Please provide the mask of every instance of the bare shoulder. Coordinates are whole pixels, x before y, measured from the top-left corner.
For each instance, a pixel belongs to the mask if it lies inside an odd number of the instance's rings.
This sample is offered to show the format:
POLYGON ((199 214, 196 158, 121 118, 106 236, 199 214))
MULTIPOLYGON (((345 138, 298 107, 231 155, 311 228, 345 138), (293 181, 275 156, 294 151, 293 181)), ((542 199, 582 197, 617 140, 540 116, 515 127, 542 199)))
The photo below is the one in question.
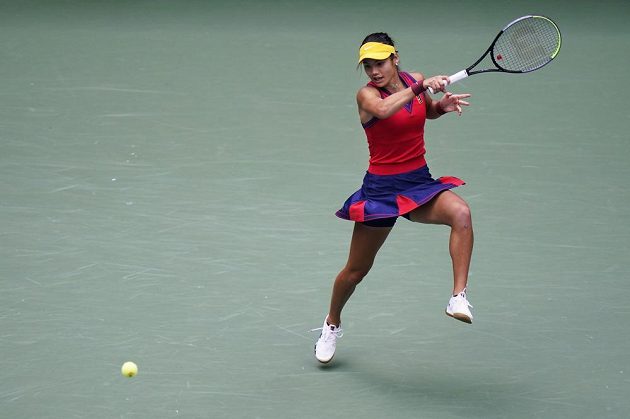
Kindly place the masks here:
POLYGON ((380 97, 380 95, 379 90, 372 86, 367 85, 360 88, 357 93, 357 99, 358 101, 362 99, 362 98, 373 97, 380 97))
POLYGON ((409 74, 417 81, 422 80, 426 79, 425 78, 423 74, 419 72, 411 72, 409 74))

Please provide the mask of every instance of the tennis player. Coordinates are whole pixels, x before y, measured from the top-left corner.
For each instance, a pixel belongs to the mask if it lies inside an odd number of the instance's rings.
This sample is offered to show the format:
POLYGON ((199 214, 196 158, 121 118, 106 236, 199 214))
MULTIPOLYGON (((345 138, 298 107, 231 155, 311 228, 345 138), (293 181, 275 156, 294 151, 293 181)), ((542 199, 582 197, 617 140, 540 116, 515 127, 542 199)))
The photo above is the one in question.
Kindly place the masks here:
POLYGON ((448 77, 443 75, 426 78, 419 72, 408 73, 399 70, 399 56, 392 39, 385 33, 374 33, 365 38, 359 50, 359 62, 369 79, 367 85, 359 89, 356 97, 360 121, 366 133, 370 156, 368 169, 361 188, 349 197, 336 215, 355 222, 347 262, 334 281, 329 311, 321 329, 321 334, 315 346, 315 356, 319 362, 328 363, 334 356, 337 339, 342 336, 341 311, 356 287, 368 273, 377 254, 400 215, 413 222, 446 225, 451 227, 449 246, 454 276, 452 295, 446 307, 446 315, 470 324, 473 318, 466 294, 466 289, 473 244, 473 231, 470 211, 466 202, 450 190, 465 183, 456 177, 432 178, 425 160, 424 126, 426 119, 436 119, 450 112, 462 113, 462 106, 468 106, 468 94, 453 94, 444 90, 448 77), (439 101, 433 100, 424 91, 429 88, 444 93, 439 101))

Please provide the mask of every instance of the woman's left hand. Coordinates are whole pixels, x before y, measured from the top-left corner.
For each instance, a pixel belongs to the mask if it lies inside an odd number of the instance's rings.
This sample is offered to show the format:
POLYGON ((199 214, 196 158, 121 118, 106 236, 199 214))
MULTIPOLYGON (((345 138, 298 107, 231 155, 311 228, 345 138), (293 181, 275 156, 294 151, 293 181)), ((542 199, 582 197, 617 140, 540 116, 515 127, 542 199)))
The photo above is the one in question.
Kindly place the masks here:
POLYGON ((462 113, 462 106, 470 106, 469 102, 462 100, 467 98, 471 96, 471 94, 454 94, 451 92, 446 92, 445 94, 438 103, 438 106, 445 112, 452 112, 456 111, 460 116, 462 113))

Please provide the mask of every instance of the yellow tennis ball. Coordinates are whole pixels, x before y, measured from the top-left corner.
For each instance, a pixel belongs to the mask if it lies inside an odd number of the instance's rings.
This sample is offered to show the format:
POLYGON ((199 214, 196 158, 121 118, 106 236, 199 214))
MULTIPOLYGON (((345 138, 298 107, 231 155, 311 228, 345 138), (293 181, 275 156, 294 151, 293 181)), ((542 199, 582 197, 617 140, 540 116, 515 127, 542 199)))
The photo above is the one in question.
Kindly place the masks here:
POLYGON ((138 370, 138 369, 137 365, 133 362, 129 361, 123 364, 121 370, 122 375, 128 377, 133 377, 137 374, 138 370))

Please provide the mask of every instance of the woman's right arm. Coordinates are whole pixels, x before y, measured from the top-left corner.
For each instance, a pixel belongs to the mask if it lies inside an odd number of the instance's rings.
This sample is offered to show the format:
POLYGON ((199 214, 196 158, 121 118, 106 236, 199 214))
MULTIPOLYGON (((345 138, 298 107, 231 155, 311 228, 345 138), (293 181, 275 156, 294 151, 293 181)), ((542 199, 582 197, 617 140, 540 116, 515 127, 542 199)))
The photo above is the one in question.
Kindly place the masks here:
MULTIPOLYGON (((405 89, 395 93, 383 99, 377 89, 371 86, 364 86, 358 91, 356 99, 358 106, 361 122, 366 123, 374 117, 381 119, 385 119, 393 115, 412 99, 416 96, 411 87, 405 89)), ((430 87, 437 91, 444 91, 444 86, 441 80, 448 79, 447 76, 435 76, 422 81, 423 90, 430 87)))
POLYGON ((385 119, 393 115, 415 96, 410 87, 395 93, 383 99, 376 88, 369 86, 364 86, 357 92, 357 102, 359 110, 361 122, 366 123, 374 117, 381 119, 385 119))

